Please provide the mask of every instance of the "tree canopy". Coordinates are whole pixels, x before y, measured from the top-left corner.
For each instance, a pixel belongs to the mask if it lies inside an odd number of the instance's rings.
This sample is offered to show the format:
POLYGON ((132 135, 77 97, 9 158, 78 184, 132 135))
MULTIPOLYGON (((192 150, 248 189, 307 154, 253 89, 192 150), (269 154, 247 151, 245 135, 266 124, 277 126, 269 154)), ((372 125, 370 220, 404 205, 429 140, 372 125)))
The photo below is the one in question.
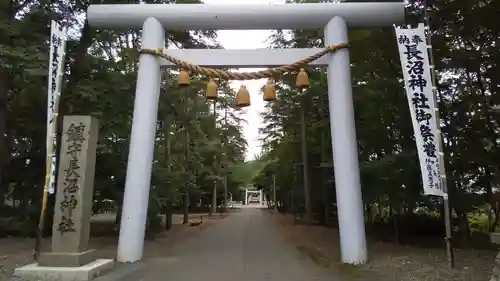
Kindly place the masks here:
MULTIPOLYGON (((98 30, 91 28, 86 20, 86 9, 91 4, 106 4, 110 1, 27 1, 9 0, 0 2, 0 42, 2 57, 2 65, 0 72, 0 173, 0 210, 13 208, 15 216, 29 216, 28 227, 23 228, 28 234, 33 232, 37 222, 44 182, 46 150, 46 107, 50 21, 55 20, 70 27, 59 115, 92 115, 100 121, 95 182, 94 206, 99 206, 100 201, 113 200, 120 207, 123 194, 135 92, 140 31, 122 31, 98 30)), ((243 163, 247 144, 242 131, 244 123, 240 112, 233 109, 234 93, 227 83, 219 85, 219 97, 214 116, 213 103, 205 100, 203 93, 206 77, 193 76, 190 89, 178 88, 176 71, 163 71, 151 189, 150 213, 163 213, 168 206, 181 206, 185 200, 185 194, 189 194, 191 208, 209 204, 214 183, 218 185, 217 194, 222 192, 222 178, 231 174, 230 169, 236 169, 243 163)), ((220 48, 215 31, 169 32, 167 41, 172 48, 220 48)), ((229 191, 238 196, 239 188, 244 179, 236 176, 228 176, 229 191)), ((138 1, 134 2, 175 4, 200 3, 192 0, 166 1, 138 1)), ((113 4, 130 4, 130 1, 114 1, 113 4)))
MULTIPOLYGON (((494 23, 492 11, 499 8, 499 1, 428 1, 433 45, 438 73, 439 106, 441 115, 448 186, 455 222, 465 237, 469 237, 471 224, 470 214, 476 213, 489 214, 488 230, 495 230, 498 225, 498 201, 495 195, 498 188, 499 165, 498 160, 499 146, 498 138, 500 114, 495 108, 498 104, 498 75, 500 59, 497 48, 500 30, 494 23)), ((394 29, 350 30, 349 37, 357 137, 365 215, 370 221, 386 212, 391 216, 406 216, 420 211, 439 212, 441 208, 438 198, 423 195, 420 171, 407 100, 405 95, 394 29)), ((300 129, 301 107, 305 110, 307 158, 309 165, 307 171, 313 203, 311 208, 318 220, 334 223, 335 199, 326 75, 326 69, 309 69, 310 87, 304 95, 292 86, 294 77, 285 76, 279 83, 279 101, 267 105, 267 112, 263 114, 265 125, 261 130, 265 151, 263 158, 267 164, 255 180, 256 184, 267 187, 267 191, 271 192, 271 175, 275 174, 279 204, 283 209, 296 210, 304 207, 300 129)), ((322 30, 294 30, 289 32, 277 31, 273 33, 271 47, 279 48, 306 47, 318 47, 324 44, 322 30)), ((421 1, 410 1, 408 8, 408 25, 424 21, 421 1)), ((310 1, 291 0, 287 3, 302 3, 310 1)))

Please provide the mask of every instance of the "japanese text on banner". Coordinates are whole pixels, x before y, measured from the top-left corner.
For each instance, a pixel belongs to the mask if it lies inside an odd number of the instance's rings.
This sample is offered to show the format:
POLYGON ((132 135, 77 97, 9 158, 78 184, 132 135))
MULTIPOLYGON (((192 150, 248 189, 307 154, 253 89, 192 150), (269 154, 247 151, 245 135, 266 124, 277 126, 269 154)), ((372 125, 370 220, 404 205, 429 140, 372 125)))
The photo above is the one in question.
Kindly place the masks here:
POLYGON ((52 156, 51 167, 51 173, 48 187, 50 194, 54 192, 56 170, 55 169, 56 155, 57 147, 56 149, 55 130, 55 126, 52 124, 56 116, 58 109, 56 107, 60 96, 61 82, 64 70, 64 64, 65 46, 67 38, 67 29, 63 27, 56 22, 52 20, 50 42, 49 65, 48 86, 47 124, 47 153, 52 155, 47 155, 47 157, 52 156), (51 147, 51 141, 53 144, 51 147))
POLYGON ((423 183, 424 194, 443 196, 446 194, 442 188, 440 179, 439 160, 439 149, 440 134, 437 127, 435 112, 435 108, 433 88, 431 77, 424 25, 420 24, 417 28, 402 29, 402 28, 395 27, 398 46, 402 67, 404 82, 410 110, 419 159, 423 183))

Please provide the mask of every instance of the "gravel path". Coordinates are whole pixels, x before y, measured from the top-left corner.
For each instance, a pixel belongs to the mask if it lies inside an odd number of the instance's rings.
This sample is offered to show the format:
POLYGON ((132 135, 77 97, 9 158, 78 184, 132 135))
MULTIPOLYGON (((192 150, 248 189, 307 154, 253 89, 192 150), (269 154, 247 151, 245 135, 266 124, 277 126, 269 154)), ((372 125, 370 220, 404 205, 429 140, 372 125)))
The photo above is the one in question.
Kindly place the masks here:
POLYGON ((166 256, 148 260, 144 263, 144 267, 125 277, 119 279, 123 281, 157 281, 161 280, 182 281, 202 280, 207 281, 261 281, 265 280, 282 281, 337 280, 324 269, 317 266, 301 253, 279 233, 278 227, 267 212, 257 209, 242 209, 211 227, 166 251, 166 256))

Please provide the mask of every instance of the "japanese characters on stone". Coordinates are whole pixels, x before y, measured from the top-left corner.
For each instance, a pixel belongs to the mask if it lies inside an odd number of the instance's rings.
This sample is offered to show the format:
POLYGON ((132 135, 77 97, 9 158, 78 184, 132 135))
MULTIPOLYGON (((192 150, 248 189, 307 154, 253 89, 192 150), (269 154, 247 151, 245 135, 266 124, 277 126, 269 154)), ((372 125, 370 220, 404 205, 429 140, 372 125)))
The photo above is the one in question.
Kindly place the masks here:
POLYGON ((442 196, 445 194, 442 190, 440 180, 438 143, 440 137, 436 122, 435 115, 434 95, 432 86, 425 34, 424 26, 420 25, 417 29, 406 29, 396 28, 397 41, 401 59, 404 81, 410 109, 419 158, 425 194, 438 195, 442 196))
POLYGON ((82 145, 85 140, 85 135, 86 125, 83 123, 72 123, 64 134, 64 143, 67 147, 67 156, 70 158, 64 171, 63 188, 63 198, 60 202, 59 207, 61 211, 61 220, 58 224, 57 230, 62 234, 69 232, 75 232, 73 217, 73 210, 77 207, 79 196, 78 194, 80 186, 80 166, 79 159, 82 149, 82 145))

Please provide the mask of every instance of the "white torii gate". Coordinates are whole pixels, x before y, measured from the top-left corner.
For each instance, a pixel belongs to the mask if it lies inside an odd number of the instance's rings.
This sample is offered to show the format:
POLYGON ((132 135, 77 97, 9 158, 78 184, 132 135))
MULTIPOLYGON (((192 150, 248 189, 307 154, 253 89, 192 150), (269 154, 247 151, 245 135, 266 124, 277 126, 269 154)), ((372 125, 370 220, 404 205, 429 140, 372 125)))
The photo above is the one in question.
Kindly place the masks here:
POLYGON ((263 190, 251 190, 245 189, 245 200, 244 198, 245 205, 248 205, 249 202, 248 201, 249 198, 248 198, 250 194, 258 194, 259 196, 259 204, 262 205, 263 205, 264 200, 263 199, 263 190))
MULTIPOLYGON (((165 48, 165 30, 200 30, 311 29, 324 28, 325 44, 339 44, 348 42, 347 27, 369 28, 376 27, 387 27, 404 22, 405 8, 403 3, 309 3, 305 4, 236 5, 181 4, 177 5, 165 4, 90 5, 87 14, 88 23, 95 28, 142 29, 141 47, 152 49, 165 48)), ((358 264, 366 262, 367 252, 360 182, 358 157, 353 108, 349 53, 348 49, 341 49, 309 64, 315 67, 328 67, 328 90, 332 145, 340 236, 341 256, 344 263, 358 264)), ((139 65, 123 205, 117 260, 121 262, 134 262, 142 259, 155 138, 161 75, 160 67, 175 67, 165 60, 149 54, 140 54, 139 65)), ((184 50, 167 50, 170 55, 196 65, 213 67, 250 68, 274 67, 293 63, 319 51, 319 49, 271 49, 241 50, 188 49, 184 50)))

